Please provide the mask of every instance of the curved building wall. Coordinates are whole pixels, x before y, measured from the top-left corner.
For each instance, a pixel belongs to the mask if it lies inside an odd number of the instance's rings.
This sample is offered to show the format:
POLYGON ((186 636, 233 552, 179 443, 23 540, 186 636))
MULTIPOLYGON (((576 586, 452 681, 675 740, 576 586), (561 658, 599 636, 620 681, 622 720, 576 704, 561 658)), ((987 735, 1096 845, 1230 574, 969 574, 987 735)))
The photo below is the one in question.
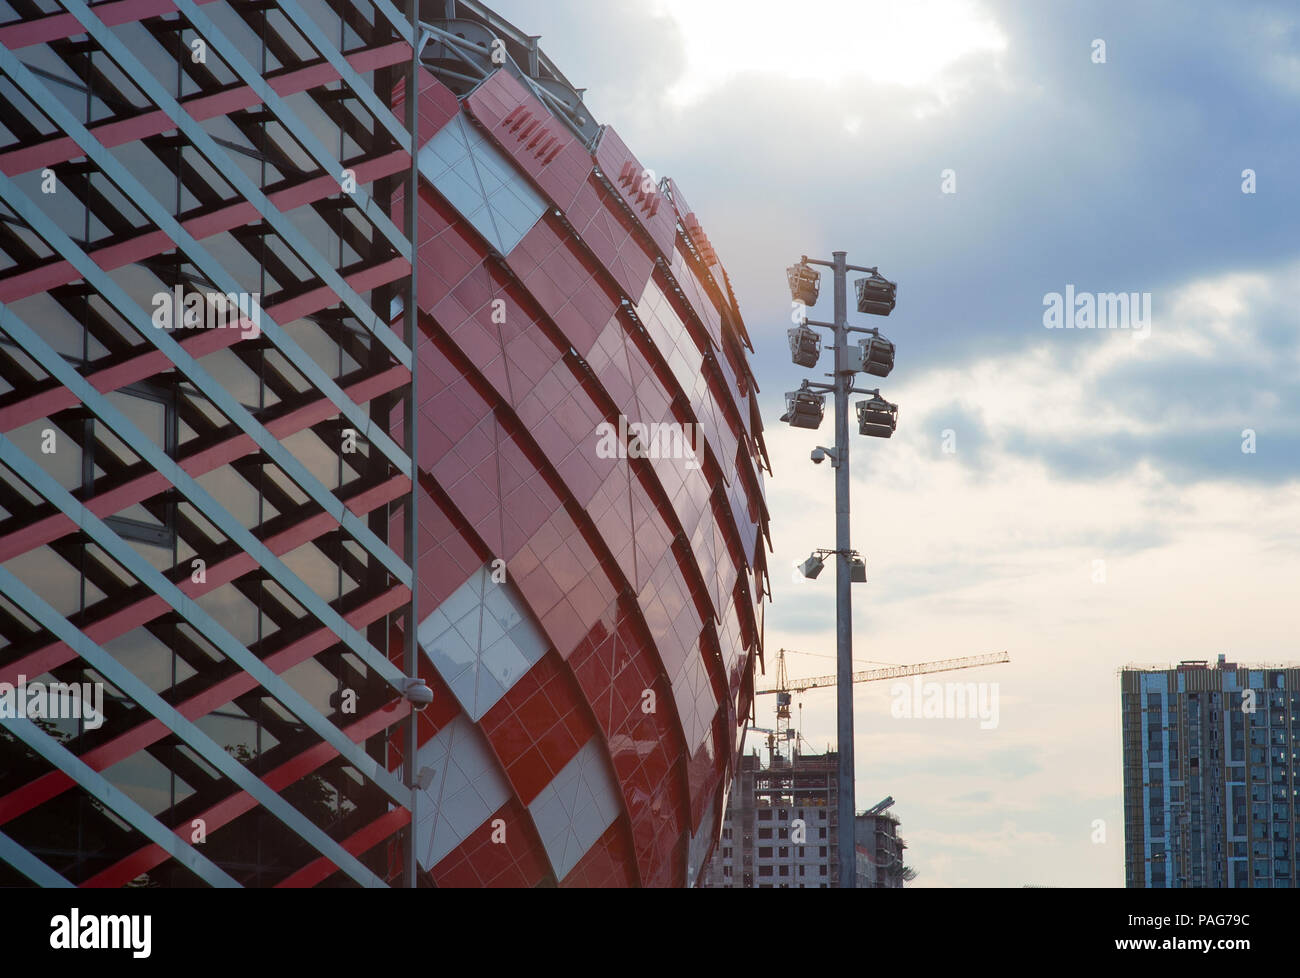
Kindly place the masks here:
POLYGON ((745 722, 762 631, 764 504, 761 495, 761 436, 744 349, 747 338, 721 266, 675 184, 654 180, 611 127, 600 127, 590 144, 542 103, 526 81, 503 66, 459 97, 429 73, 420 92, 420 229, 417 245, 421 484, 425 491, 420 548, 420 644, 436 700, 418 763, 437 770, 417 833, 421 866, 441 885, 628 884, 693 884, 712 846, 745 722), (641 429, 646 452, 627 444, 641 429))

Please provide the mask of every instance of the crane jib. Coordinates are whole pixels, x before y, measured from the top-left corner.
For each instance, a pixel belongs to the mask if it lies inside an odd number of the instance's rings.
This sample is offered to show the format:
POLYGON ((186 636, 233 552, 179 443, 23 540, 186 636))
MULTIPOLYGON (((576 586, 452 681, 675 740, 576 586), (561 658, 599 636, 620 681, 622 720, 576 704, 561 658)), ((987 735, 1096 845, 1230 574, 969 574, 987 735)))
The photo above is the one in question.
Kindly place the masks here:
MULTIPOLYGON (((931 673, 957 670, 1010 662, 1009 653, 1004 650, 992 653, 919 663, 899 665, 856 672, 851 678, 854 683, 877 681, 931 673)), ((779 651, 778 680, 777 686, 755 690, 755 696, 760 695, 799 692, 835 685, 836 675, 828 675, 790 680, 784 680, 784 648, 779 651)))

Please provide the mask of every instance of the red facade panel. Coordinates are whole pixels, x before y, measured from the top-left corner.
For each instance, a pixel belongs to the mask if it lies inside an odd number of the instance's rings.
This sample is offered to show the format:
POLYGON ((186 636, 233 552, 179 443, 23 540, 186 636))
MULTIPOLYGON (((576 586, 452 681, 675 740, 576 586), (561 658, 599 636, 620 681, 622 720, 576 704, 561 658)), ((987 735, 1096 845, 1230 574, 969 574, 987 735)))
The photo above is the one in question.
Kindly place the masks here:
POLYGON ((612 126, 606 126, 602 131, 596 150, 596 161, 606 178, 628 205, 636 219, 656 245, 661 257, 669 261, 674 251, 676 235, 676 217, 674 209, 659 188, 657 178, 645 168, 624 143, 612 126))
POLYGON ((516 798, 512 798, 474 831, 457 847, 434 867, 430 875, 439 886, 469 888, 487 887, 508 888, 526 888, 536 886, 550 879, 551 873, 541 842, 527 810, 516 798))
POLYGON ((592 159, 580 140, 537 99, 506 71, 497 71, 473 91, 465 100, 465 105, 494 140, 547 195, 556 206, 567 212, 572 209, 577 196, 592 170, 592 159))

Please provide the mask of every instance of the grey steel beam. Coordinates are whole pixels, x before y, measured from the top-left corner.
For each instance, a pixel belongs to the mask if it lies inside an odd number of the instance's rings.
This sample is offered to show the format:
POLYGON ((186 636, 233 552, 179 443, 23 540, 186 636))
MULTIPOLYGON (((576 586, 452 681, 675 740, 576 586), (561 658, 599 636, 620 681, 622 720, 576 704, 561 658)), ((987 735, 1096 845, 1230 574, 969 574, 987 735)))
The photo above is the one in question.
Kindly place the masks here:
POLYGON ((24 718, 7 721, 7 727, 29 746, 57 768, 77 782, 80 786, 174 858, 184 867, 215 888, 240 888, 240 884, 151 815, 141 806, 30 720, 24 718))
MULTIPOLYGON (((389 107, 383 104, 311 17, 293 0, 275 0, 277 6, 281 8, 290 22, 294 25, 349 85, 360 101, 396 140, 400 146, 410 140, 410 134, 394 116, 389 107)), ((178 4, 193 7, 191 0, 181 0, 178 4)), ((220 36, 224 37, 210 22, 209 26, 220 36)))
MULTIPOLYGON (((252 796, 258 803, 322 855, 363 886, 384 888, 386 884, 327 834, 164 700, 136 676, 7 570, 0 566, 0 590, 27 614, 75 651, 107 680, 163 724, 235 785, 252 796)), ((0 448, 7 441, 0 435, 0 448)))
MULTIPOLYGON (((130 572, 171 605, 221 651, 247 671, 362 772, 367 774, 401 805, 407 802, 396 780, 208 614, 199 605, 139 555, 93 513, 0 434, 0 458, 43 497, 52 502, 130 572)), ((184 493, 203 514, 255 559, 286 591, 313 614, 397 691, 401 693, 406 676, 286 567, 270 550, 237 522, 179 466, 139 432, 111 403, 71 368, 10 311, 0 305, 0 328, 9 334, 32 356, 70 389, 129 446, 184 493)))
MULTIPOLYGON (((329 490, 277 439, 202 368, 198 361, 165 331, 144 325, 139 320, 147 315, 113 280, 4 174, 0 172, 0 197, 59 255, 73 265, 83 278, 145 338, 168 357, 222 413, 242 430, 315 502, 390 570, 398 580, 410 586, 411 569, 359 518, 348 509, 345 503, 329 490)), ((372 445, 378 445, 375 434, 382 434, 349 398, 331 382, 340 397, 350 405, 349 421, 354 413, 362 422, 372 445)), ((402 458, 398 469, 412 478, 413 462, 393 444, 393 451, 402 458)), ((6 52, 0 48, 0 66, 4 66, 6 52)))
MULTIPOLYGON (((336 293, 353 314, 403 365, 411 366, 410 353, 312 245, 247 176, 189 114, 82 0, 59 0, 155 107, 164 112, 207 160, 237 190, 242 198, 252 203, 289 247, 336 293)), ((247 63, 232 44, 217 50, 237 75, 255 92, 264 105, 317 163, 337 181, 342 181, 343 166, 303 124, 284 103, 268 82, 247 63)), ((376 228, 389 240, 399 255, 414 263, 407 241, 370 197, 359 189, 349 195, 376 228)), ((98 145, 93 135, 64 109, 55 125, 74 138, 83 149, 88 149, 86 140, 98 145), (67 122, 68 118, 85 135, 83 140, 67 122)), ((175 227, 181 238, 169 231, 169 237, 188 253, 198 246, 168 213, 167 224, 175 227)), ((63 106, 49 104, 54 97, 42 92, 44 99, 29 95, 50 117, 63 106)), ((209 35, 224 36, 194 7, 193 18, 207 27, 209 35)), ((190 16, 188 0, 177 0, 178 9, 190 16)), ((198 266, 205 253, 200 249, 189 257, 198 266)), ((168 230, 155 214, 149 215, 159 227, 168 230)), ((270 335, 293 361, 290 350, 270 335)), ((119 184, 129 198, 134 195, 119 184)))
MULTIPOLYGON (((413 41, 412 23, 388 0, 369 0, 372 4, 392 25, 398 35, 409 43, 413 41)), ((416 0, 408 0, 408 2, 416 2, 416 0)))
MULTIPOLYGON (((403 662, 406 673, 413 678, 419 675, 420 650, 417 632, 419 621, 419 503, 423 490, 417 478, 413 478, 404 514, 403 530, 407 556, 412 562, 412 572, 415 580, 411 588, 404 634, 403 662)), ((405 112, 412 149, 404 201, 407 232, 414 248, 418 239, 419 216, 418 186, 420 178, 418 154, 419 108, 415 94, 419 90, 420 52, 425 35, 420 44, 413 47, 411 59, 407 66, 405 112)), ((410 888, 418 887, 417 825, 420 795, 417 784, 418 775, 419 723, 417 711, 411 708, 403 732, 403 779, 410 790, 410 822, 407 828, 404 853, 404 884, 410 888)), ((419 370, 413 370, 404 408, 404 428, 407 452, 417 460, 420 428, 418 388, 419 370)), ((418 318, 418 276, 412 275, 408 283, 403 320, 406 343, 414 353, 419 341, 418 318)), ((417 30, 419 4, 411 0, 409 12, 412 33, 417 30)))
POLYGON ((855 801, 855 759, 854 744, 851 573, 849 561, 850 541, 849 393, 853 383, 853 370, 849 359, 848 338, 846 256, 844 252, 834 252, 834 319, 836 326, 835 359, 835 431, 838 464, 835 469, 835 493, 837 568, 836 572, 837 694, 837 739, 838 761, 837 784, 839 887, 856 888, 855 801))
POLYGON ((73 884, 7 835, 0 831, 0 860, 7 863, 34 883, 43 888, 74 888, 73 884))

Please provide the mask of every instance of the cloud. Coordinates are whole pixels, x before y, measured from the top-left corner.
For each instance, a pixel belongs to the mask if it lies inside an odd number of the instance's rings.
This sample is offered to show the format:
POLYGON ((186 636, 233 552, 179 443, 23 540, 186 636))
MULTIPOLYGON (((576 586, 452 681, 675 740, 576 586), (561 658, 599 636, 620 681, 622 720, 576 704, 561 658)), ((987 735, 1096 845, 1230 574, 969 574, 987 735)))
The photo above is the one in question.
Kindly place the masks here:
POLYGON ((971 0, 917 0, 902 7, 887 0, 806 0, 795 12, 782 0, 748 0, 744 3, 702 3, 697 0, 658 0, 657 6, 681 26, 687 49, 686 71, 669 93, 678 105, 695 101, 732 77, 776 71, 789 79, 826 82, 860 78, 910 87, 935 86, 945 72, 971 55, 1001 52, 1007 41, 982 7, 971 0))

